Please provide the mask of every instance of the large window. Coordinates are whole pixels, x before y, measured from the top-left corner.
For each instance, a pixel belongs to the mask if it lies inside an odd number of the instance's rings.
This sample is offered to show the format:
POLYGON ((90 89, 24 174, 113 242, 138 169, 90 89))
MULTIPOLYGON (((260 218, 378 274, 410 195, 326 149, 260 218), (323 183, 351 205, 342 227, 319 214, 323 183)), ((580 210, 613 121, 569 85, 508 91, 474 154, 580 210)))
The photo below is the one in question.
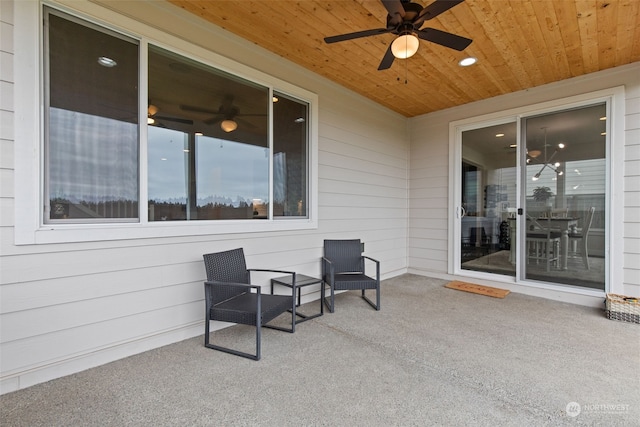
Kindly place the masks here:
POLYGON ((257 83, 147 42, 131 38, 45 7, 44 65, 46 104, 45 131, 44 222, 54 224, 125 222, 156 223, 164 221, 220 220, 268 220, 280 218, 309 218, 309 103, 265 83, 257 83))
POLYGON ((149 221, 175 220, 267 219, 269 200, 269 89, 157 47, 149 46, 149 97, 148 114, 149 221))
POLYGON ((45 19, 46 65, 46 139, 45 222, 80 222, 126 220, 138 220, 138 134, 138 45, 135 41, 48 12, 45 19))

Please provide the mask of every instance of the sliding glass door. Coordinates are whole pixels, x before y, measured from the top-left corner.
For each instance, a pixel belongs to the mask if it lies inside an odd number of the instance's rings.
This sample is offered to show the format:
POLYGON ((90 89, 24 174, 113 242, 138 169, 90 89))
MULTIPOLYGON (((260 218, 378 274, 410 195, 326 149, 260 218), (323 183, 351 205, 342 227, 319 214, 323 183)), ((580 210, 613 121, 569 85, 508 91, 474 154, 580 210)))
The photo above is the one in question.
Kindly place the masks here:
POLYGON ((525 278, 535 280, 604 290, 605 281, 606 203, 606 144, 607 116, 605 103, 526 118, 521 124, 526 157, 522 191, 525 196, 524 206, 526 215, 522 222, 526 224, 525 269, 525 278))
POLYGON ((595 104, 514 119, 503 123, 475 126, 459 131, 456 216, 456 272, 472 276, 491 274, 511 276, 515 279, 594 289, 604 290, 606 273, 607 159, 607 104, 603 102, 595 104))
POLYGON ((459 253, 460 259, 460 268, 464 270, 515 276, 515 256, 511 256, 511 241, 510 234, 515 232, 516 223, 517 189, 516 185, 517 175, 517 127, 515 122, 462 131, 461 190, 461 202, 459 211, 460 229, 459 253))

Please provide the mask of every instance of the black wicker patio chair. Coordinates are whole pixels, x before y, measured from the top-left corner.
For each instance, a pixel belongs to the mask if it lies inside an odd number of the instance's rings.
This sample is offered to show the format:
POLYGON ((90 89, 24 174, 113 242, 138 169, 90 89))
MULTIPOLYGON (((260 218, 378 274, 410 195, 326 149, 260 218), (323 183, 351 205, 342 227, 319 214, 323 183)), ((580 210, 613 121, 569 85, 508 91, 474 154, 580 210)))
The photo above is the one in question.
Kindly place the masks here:
POLYGON ((362 247, 360 239, 351 240, 324 240, 324 256, 322 260, 322 276, 325 284, 329 285, 330 289, 329 301, 324 300, 330 312, 334 312, 335 291, 342 290, 361 290, 361 297, 377 310, 380 310, 380 262, 368 256, 362 255, 362 247), (365 264, 366 260, 375 264, 376 272, 375 278, 365 275, 365 264), (376 304, 365 296, 365 289, 374 289, 376 293, 376 304))
POLYGON ((255 271, 293 274, 292 281, 296 280, 294 272, 266 269, 247 269, 243 248, 203 255, 207 277, 205 284, 205 346, 209 348, 252 359, 259 360, 261 356, 261 326, 288 332, 294 332, 295 310, 295 300, 293 296, 262 294, 260 286, 250 285, 250 272, 255 271), (256 326, 256 349, 255 354, 248 353, 210 343, 210 324, 211 320, 256 326), (291 329, 266 324, 288 310, 292 313, 292 324, 291 329))

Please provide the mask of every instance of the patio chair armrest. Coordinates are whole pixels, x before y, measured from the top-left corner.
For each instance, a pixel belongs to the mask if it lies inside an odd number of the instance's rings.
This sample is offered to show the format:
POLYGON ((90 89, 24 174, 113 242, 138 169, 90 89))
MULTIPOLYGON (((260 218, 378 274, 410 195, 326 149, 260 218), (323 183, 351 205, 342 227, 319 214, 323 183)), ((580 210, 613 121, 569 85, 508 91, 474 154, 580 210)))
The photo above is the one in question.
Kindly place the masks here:
POLYGON ((222 289, 226 288, 229 289, 238 288, 251 289, 255 290, 259 300, 260 298, 261 290, 260 286, 242 283, 227 282, 213 281, 204 281, 205 291, 205 300, 207 312, 212 306, 213 296, 215 288, 222 289))
POLYGON ((295 275, 296 273, 292 271, 281 270, 269 269, 262 269, 250 268, 252 269, 247 269, 247 271, 266 272, 280 273, 284 274, 295 275))
POLYGON ((378 260, 368 256, 364 255, 361 256, 364 258, 370 260, 379 265, 380 262, 378 260))
POLYGON ((325 279, 327 275, 329 278, 328 282, 333 284, 334 275, 335 275, 333 263, 330 260, 323 256, 321 259, 322 263, 322 278, 325 279))
POLYGON ((364 255, 362 255, 362 258, 365 259, 369 260, 375 263, 376 267, 376 272, 377 280, 379 280, 380 274, 380 263, 378 260, 368 256, 364 255))
POLYGON ((228 282, 214 281, 210 281, 208 280, 204 282, 206 287, 207 286, 209 287, 214 285, 217 286, 222 286, 239 287, 250 288, 258 290, 260 290, 261 286, 244 283, 228 282))
POLYGON ((266 272, 284 274, 291 275, 292 277, 292 283, 295 283, 296 275, 296 273, 292 271, 279 270, 271 269, 266 269, 250 268, 252 269, 247 269, 247 272, 249 276, 249 282, 251 275, 250 277, 251 272, 266 272))

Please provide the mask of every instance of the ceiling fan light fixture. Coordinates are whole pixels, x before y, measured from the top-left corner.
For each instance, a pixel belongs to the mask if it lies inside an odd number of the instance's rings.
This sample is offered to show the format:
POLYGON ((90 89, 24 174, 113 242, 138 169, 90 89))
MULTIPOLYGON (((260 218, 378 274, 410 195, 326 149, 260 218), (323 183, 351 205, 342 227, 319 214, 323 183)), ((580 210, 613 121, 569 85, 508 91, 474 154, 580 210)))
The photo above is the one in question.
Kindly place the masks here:
POLYGON ((408 58, 412 56, 417 52, 419 45, 419 41, 418 37, 414 35, 409 33, 410 34, 405 34, 398 37, 392 42, 391 49, 394 56, 399 59, 404 59, 408 58))
POLYGON ((221 129, 226 132, 228 133, 233 131, 237 129, 238 125, 234 120, 226 119, 228 120, 223 120, 220 125, 221 129))

